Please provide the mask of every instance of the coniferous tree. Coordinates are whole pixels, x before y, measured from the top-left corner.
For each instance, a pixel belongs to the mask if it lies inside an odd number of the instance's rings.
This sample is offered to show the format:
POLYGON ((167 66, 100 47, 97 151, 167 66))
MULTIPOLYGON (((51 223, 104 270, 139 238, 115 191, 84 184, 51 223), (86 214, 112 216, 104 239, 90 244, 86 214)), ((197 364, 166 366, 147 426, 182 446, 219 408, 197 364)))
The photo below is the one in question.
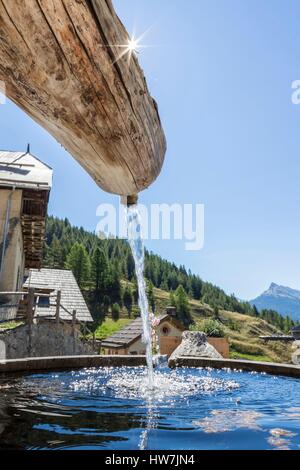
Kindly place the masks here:
MULTIPOLYGON (((138 294, 129 244, 124 240, 116 239, 101 239, 95 234, 71 225, 68 219, 62 220, 51 216, 47 218, 43 266, 54 268, 64 268, 69 260, 70 252, 76 243, 83 245, 88 255, 94 256, 97 246, 105 253, 109 266, 109 273, 106 291, 100 294, 94 294, 95 284, 93 274, 91 289, 94 295, 89 296, 91 309, 102 310, 104 294, 112 297, 110 303, 122 303, 121 280, 128 280, 134 283, 132 291, 136 304, 138 300, 138 294), (117 293, 114 300, 113 287, 115 285, 117 293), (115 274, 115 266, 117 266, 115 274)), ((179 267, 146 250, 145 257, 145 278, 152 283, 154 287, 163 289, 169 292, 176 290, 180 284, 191 297, 209 305, 213 308, 216 304, 220 309, 251 315, 265 320, 283 331, 288 332, 290 328, 299 323, 287 319, 273 310, 266 310, 260 313, 248 302, 241 302, 234 295, 229 296, 221 289, 211 283, 202 281, 199 276, 194 275, 183 266, 179 267)), ((88 287, 88 282, 83 282, 83 287, 88 287)))
POLYGON ((283 324, 283 328, 282 328, 285 333, 289 333, 290 329, 291 329, 291 325, 290 318, 287 316, 284 320, 283 324))
POLYGON ((213 308, 213 315, 216 320, 220 319, 219 318, 219 308, 216 304, 213 308))
POLYGON ((67 269, 71 269, 80 287, 83 288, 90 279, 91 268, 91 264, 89 256, 83 244, 76 242, 72 247, 67 257, 66 266, 67 269))
POLYGON ((186 326, 189 326, 192 322, 192 316, 191 318, 189 303, 187 294, 185 290, 181 284, 176 290, 175 294, 174 294, 176 310, 176 315, 181 322, 186 326))
POLYGON ((114 303, 112 306, 112 318, 115 322, 116 321, 119 319, 120 315, 120 305, 118 303, 114 303))
POLYGON ((176 307, 176 303, 175 296, 173 291, 171 291, 170 294, 170 304, 172 307, 176 307))
POLYGON ((138 291, 138 287, 136 278, 134 278, 133 282, 133 286, 132 290, 133 300, 135 304, 138 304, 139 295, 138 291))
POLYGON ((129 280, 131 281, 134 278, 135 274, 135 265, 133 257, 131 253, 132 252, 128 252, 126 258, 126 268, 128 279, 129 280))
POLYGON ((129 319, 131 317, 133 302, 133 297, 132 292, 129 286, 126 286, 123 296, 123 303, 126 309, 127 309, 129 319))
POLYGON ((61 244, 56 235, 54 235, 51 242, 50 246, 47 251, 45 261, 45 266, 46 266, 52 269, 59 269, 63 267, 63 253, 61 244))
POLYGON ((95 292, 99 294, 101 297, 105 294, 107 286, 109 274, 109 266, 108 262, 107 257, 104 251, 98 247, 94 251, 92 258, 92 279, 94 287, 95 292))
POLYGON ((112 303, 116 303, 121 304, 122 302, 122 290, 120 276, 117 263, 116 263, 112 266, 111 271, 109 284, 108 291, 108 295, 110 296, 111 300, 112 303))
POLYGON ((254 304, 252 308, 253 310, 253 315, 255 316, 259 316, 259 312, 256 306, 254 304))
POLYGON ((103 300, 103 311, 104 315, 108 315, 110 304, 111 306, 111 300, 109 296, 108 295, 104 295, 103 300))
POLYGON ((149 305, 153 313, 155 313, 156 309, 155 296, 154 297, 153 285, 151 281, 149 281, 148 284, 147 294, 149 305))

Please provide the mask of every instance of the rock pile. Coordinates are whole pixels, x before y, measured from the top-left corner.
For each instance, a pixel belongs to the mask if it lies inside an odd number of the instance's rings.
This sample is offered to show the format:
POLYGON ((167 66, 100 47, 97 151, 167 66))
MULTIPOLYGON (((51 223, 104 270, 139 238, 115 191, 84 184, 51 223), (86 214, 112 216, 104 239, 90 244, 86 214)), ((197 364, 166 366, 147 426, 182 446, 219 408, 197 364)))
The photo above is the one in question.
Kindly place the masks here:
POLYGON ((182 335, 182 341, 181 343, 172 354, 169 360, 173 360, 179 357, 185 357, 187 356, 209 358, 216 358, 214 359, 222 358, 221 354, 210 344, 207 341, 207 335, 203 332, 184 331, 182 335))

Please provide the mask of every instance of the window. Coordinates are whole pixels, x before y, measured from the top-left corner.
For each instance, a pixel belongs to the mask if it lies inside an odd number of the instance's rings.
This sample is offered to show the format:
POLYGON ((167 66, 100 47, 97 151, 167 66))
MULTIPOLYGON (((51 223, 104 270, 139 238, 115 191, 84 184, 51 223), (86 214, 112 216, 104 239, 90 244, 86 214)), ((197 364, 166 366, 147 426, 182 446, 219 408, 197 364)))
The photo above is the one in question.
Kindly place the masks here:
POLYGON ((23 202, 22 215, 28 215, 32 216, 32 215, 44 217, 45 215, 45 206, 43 202, 43 201, 31 199, 25 199, 24 197, 23 202))
POLYGON ((38 301, 37 303, 38 307, 43 308, 49 308, 50 306, 50 301, 49 297, 38 297, 38 301))
POLYGON ((170 330, 169 330, 168 326, 163 326, 165 327, 162 327, 161 331, 164 336, 165 334, 165 336, 169 334, 170 330))

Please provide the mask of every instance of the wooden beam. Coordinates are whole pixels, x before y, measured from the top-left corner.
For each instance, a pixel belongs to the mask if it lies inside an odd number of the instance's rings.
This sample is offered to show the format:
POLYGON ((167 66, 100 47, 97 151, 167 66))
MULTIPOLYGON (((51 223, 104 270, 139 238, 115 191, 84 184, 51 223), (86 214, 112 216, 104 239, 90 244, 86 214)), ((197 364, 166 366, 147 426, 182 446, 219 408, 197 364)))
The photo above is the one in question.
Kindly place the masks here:
POLYGON ((110 0, 0 0, 0 79, 5 82, 7 96, 57 139, 77 160, 104 190, 121 195, 134 194, 148 187, 160 172, 165 155, 166 143, 156 104, 149 93, 143 73, 134 54, 126 53, 120 58, 125 49, 119 46, 128 44, 129 36, 116 14, 110 0))
POLYGON ((61 290, 59 290, 57 291, 56 306, 56 322, 59 323, 60 317, 60 312, 61 296, 61 290))

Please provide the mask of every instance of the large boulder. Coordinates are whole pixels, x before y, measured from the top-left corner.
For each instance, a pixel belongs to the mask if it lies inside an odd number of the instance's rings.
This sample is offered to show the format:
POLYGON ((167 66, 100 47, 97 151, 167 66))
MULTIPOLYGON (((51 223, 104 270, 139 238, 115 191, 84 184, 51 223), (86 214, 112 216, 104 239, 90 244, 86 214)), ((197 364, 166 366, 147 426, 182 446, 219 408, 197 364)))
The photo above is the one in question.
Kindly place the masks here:
POLYGON ((177 347, 168 360, 175 360, 179 357, 196 357, 211 358, 215 359, 222 358, 221 354, 210 344, 207 341, 207 337, 204 332, 184 331, 182 335, 182 340, 181 344, 177 347))

